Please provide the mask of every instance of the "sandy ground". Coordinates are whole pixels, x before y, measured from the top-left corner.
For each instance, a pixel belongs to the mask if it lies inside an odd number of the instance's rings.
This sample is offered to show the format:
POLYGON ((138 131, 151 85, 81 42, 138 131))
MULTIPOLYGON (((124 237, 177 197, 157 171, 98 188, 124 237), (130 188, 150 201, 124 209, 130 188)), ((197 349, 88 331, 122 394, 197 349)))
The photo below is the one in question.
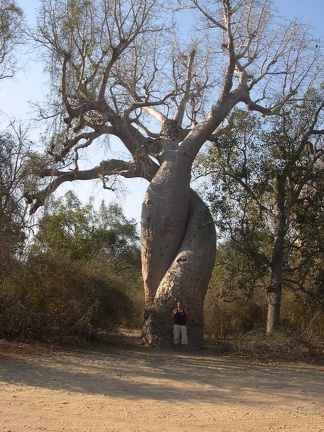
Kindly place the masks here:
POLYGON ((109 347, 104 349, 48 350, 34 352, 2 349, 0 344, 0 432, 41 431, 92 432, 189 431, 239 432, 291 431, 295 432, 324 431, 324 367, 255 365, 243 361, 214 356, 207 350, 190 353, 136 346, 124 348, 109 347))

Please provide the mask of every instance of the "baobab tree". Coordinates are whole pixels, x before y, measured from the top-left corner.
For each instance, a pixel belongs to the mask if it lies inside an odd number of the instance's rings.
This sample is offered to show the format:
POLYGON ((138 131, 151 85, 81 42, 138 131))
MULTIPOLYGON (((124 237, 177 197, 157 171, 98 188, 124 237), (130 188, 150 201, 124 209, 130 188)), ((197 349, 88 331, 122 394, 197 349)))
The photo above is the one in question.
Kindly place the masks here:
POLYGON ((275 21, 273 8, 270 0, 161 1, 157 0, 82 0, 64 1, 42 0, 34 39, 43 50, 51 77, 50 105, 40 111, 45 120, 53 119, 46 155, 38 164, 38 174, 49 182, 42 190, 27 196, 34 212, 65 181, 100 179, 106 188, 113 188, 116 177, 147 179, 149 183, 142 205, 141 230, 142 267, 146 305, 142 339, 150 344, 168 345, 170 341, 170 311, 176 299, 184 301, 190 312, 190 341, 192 345, 202 345, 203 304, 215 257, 215 230, 208 208, 190 186, 192 165, 199 151, 236 105, 241 104, 264 115, 273 113, 292 98, 301 97, 318 72, 319 52, 314 41, 309 38, 306 27, 298 23, 284 23, 275 21), (107 147, 122 142, 129 157, 105 159, 95 167, 83 170, 79 163, 93 143, 105 138, 107 147))

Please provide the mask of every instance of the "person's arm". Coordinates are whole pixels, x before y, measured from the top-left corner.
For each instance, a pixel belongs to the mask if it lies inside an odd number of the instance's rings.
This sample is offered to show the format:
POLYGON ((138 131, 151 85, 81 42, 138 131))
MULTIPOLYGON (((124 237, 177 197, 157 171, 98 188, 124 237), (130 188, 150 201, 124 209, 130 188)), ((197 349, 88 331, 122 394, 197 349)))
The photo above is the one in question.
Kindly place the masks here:
POLYGON ((177 309, 174 309, 172 313, 172 321, 174 321, 174 318, 177 311, 177 309))

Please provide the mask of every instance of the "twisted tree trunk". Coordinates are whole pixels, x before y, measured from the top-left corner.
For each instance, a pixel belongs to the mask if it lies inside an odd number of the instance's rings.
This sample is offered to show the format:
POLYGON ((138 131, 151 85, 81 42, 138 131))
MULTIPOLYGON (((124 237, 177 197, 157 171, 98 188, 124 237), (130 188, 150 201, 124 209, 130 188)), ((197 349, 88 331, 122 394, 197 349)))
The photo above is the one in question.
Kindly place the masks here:
POLYGON ((216 238, 214 225, 209 210, 197 194, 190 189, 190 164, 185 163, 185 156, 181 152, 175 154, 163 163, 147 190, 142 209, 141 234, 142 246, 142 269, 144 281, 145 299, 145 312, 143 330, 143 341, 150 345, 169 346, 173 343, 171 313, 177 300, 183 301, 189 312, 188 332, 190 345, 200 347, 203 342, 203 304, 215 259, 216 238))

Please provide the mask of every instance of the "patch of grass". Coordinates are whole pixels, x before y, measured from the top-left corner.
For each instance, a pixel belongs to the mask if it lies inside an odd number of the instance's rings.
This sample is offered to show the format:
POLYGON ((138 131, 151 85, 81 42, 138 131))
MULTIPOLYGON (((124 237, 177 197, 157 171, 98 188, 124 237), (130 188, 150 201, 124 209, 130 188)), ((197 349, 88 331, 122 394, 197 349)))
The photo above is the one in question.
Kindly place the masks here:
POLYGON ((260 331, 252 331, 244 334, 235 335, 223 340, 216 341, 213 346, 219 355, 244 358, 249 360, 263 363, 278 362, 283 363, 292 362, 297 363, 299 362, 320 365, 324 365, 324 339, 317 339, 310 340, 297 334, 291 334, 279 332, 269 337, 264 336, 260 331))

